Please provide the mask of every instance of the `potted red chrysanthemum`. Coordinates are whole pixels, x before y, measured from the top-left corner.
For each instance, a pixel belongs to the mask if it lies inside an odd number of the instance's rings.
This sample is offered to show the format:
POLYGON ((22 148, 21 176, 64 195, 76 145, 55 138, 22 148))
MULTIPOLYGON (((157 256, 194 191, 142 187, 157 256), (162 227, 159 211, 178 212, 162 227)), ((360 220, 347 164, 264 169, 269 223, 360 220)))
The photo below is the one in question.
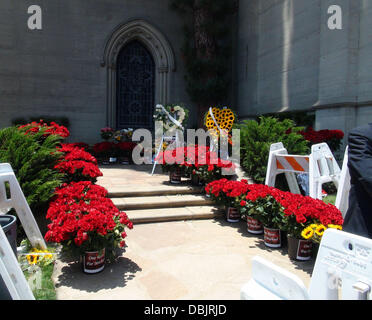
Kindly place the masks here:
POLYGON ((46 241, 51 242, 60 243, 63 245, 63 249, 69 251, 75 255, 80 256, 82 264, 83 271, 90 274, 97 273, 104 269, 106 260, 112 260, 116 254, 115 249, 119 247, 124 249, 126 236, 125 228, 131 229, 133 225, 124 212, 120 212, 109 198, 107 198, 107 190, 88 181, 74 182, 67 184, 56 190, 56 195, 48 209, 47 218, 53 221, 48 226, 48 231, 45 236, 46 241))
POLYGON ((163 172, 169 173, 169 179, 171 184, 177 184, 181 183, 181 179, 183 175, 184 166, 185 160, 185 151, 184 147, 180 147, 172 149, 167 149, 159 154, 155 159, 157 163, 161 164, 163 172))
POLYGON ((343 223, 342 213, 332 204, 327 204, 321 200, 315 199, 305 196, 284 192, 278 200, 284 208, 285 220, 284 229, 286 230, 288 241, 288 254, 291 259, 304 261, 312 258, 312 240, 302 238, 302 233, 305 228, 313 224, 320 223, 324 225, 328 225, 333 224, 338 225, 342 225, 343 223))
POLYGON ((283 208, 279 202, 278 203, 272 193, 276 189, 264 185, 254 184, 249 186, 249 191, 246 196, 247 206, 247 214, 250 215, 262 223, 264 231, 264 242, 267 247, 278 248, 282 246, 282 232, 285 220, 283 208))

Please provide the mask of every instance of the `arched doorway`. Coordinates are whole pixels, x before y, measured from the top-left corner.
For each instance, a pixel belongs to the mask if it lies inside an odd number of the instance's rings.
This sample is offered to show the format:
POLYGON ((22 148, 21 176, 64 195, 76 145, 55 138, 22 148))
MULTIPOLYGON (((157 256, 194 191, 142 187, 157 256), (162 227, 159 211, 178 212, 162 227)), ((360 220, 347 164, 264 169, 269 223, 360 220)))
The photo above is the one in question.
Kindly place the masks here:
MULTIPOLYGON (((108 38, 105 44, 101 65, 107 69, 107 125, 111 127, 123 126, 136 128, 135 124, 130 125, 125 122, 125 111, 127 107, 123 107, 124 103, 117 98, 121 96, 120 91, 124 92, 118 83, 119 77, 117 73, 122 68, 118 65, 127 58, 129 50, 135 50, 136 46, 145 57, 148 53, 152 58, 154 65, 154 93, 153 108, 159 103, 162 104, 169 103, 170 93, 170 84, 172 81, 173 73, 176 70, 174 54, 169 42, 163 34, 153 26, 144 20, 134 20, 117 27, 108 38), (143 50, 147 50, 145 55, 143 50)), ((138 76, 134 74, 133 69, 141 67, 139 62, 135 68, 128 71, 133 73, 132 81, 137 82, 143 75, 133 80, 138 76)), ((135 107, 136 103, 132 103, 132 110, 136 111, 135 107)), ((133 94, 132 100, 136 99, 135 94, 133 94)), ((124 62, 124 69, 126 68, 124 62)), ((152 95, 147 94, 148 97, 152 95)))
POLYGON ((139 40, 134 40, 124 46, 118 55, 116 66, 117 83, 116 120, 116 129, 133 128, 135 129, 140 128, 152 129, 153 125, 153 113, 155 105, 155 63, 151 54, 143 44, 139 40))

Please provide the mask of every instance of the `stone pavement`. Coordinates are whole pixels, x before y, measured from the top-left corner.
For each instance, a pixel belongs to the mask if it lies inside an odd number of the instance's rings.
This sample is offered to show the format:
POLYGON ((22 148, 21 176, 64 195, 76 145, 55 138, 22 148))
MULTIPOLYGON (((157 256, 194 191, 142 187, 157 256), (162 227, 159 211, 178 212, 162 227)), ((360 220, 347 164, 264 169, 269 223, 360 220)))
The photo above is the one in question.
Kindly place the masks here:
POLYGON ((101 273, 94 275, 87 275, 82 272, 80 263, 76 262, 57 261, 54 274, 54 279, 57 289, 57 298, 64 300, 116 300, 164 300, 184 299, 195 300, 236 300, 240 298, 240 288, 251 278, 251 260, 256 254, 267 259, 300 277, 308 287, 314 261, 302 262, 294 262, 288 258, 286 248, 276 249, 267 248, 263 242, 262 236, 250 235, 246 230, 246 225, 243 221, 234 225, 221 220, 204 220, 156 223, 135 225, 133 230, 128 231, 127 247, 117 261, 107 266, 101 273))
MULTIPOLYGON (((250 235, 246 229, 246 223, 242 221, 235 224, 226 222, 222 217, 218 219, 179 221, 139 224, 135 225, 133 230, 128 230, 127 247, 115 262, 107 266, 100 274, 89 275, 82 273, 80 263, 62 258, 56 262, 55 271, 53 275, 57 291, 57 298, 63 300, 158 300, 183 299, 196 300, 227 300, 240 298, 240 289, 251 277, 251 260, 256 254, 299 276, 308 287, 314 263, 314 261, 302 262, 291 261, 288 257, 286 247, 279 249, 269 249, 264 244, 262 235, 250 235)), ((132 190, 140 189, 145 185, 149 189, 166 185, 167 177, 159 172, 151 178, 148 167, 130 168, 124 170, 120 167, 103 169, 104 176, 99 179, 99 183, 109 189, 128 187, 132 190)))

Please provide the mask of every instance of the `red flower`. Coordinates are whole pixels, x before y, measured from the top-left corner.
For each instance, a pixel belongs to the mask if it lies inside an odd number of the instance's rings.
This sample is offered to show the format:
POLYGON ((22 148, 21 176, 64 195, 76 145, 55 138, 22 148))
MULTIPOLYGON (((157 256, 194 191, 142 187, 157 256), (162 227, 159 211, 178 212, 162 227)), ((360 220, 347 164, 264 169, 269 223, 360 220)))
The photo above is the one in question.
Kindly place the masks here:
POLYGON ((116 144, 117 148, 118 148, 123 151, 133 151, 133 150, 137 145, 136 143, 132 142, 120 142, 116 144))
MULTIPOLYGON (((56 190, 56 195, 51 203, 47 213, 47 218, 52 221, 48 226, 48 231, 45 236, 46 241, 59 243, 73 240, 77 247, 90 240, 89 234, 93 233, 104 236, 113 231, 119 222, 115 219, 123 219, 120 223, 125 224, 130 228, 134 227, 124 212, 120 212, 113 203, 111 199, 107 198, 107 190, 88 181, 77 182, 73 182, 68 185, 66 184, 56 190)), ((121 232, 122 236, 127 234, 121 232)))
POLYGON ((42 120, 40 120, 39 123, 35 121, 25 125, 19 126, 19 130, 25 131, 25 134, 30 134, 37 133, 43 130, 44 130, 44 136, 53 135, 58 135, 62 137, 63 138, 67 138, 70 134, 67 128, 63 126, 61 126, 54 122, 51 122, 49 125, 42 120))
POLYGON ((102 176, 102 172, 98 169, 96 158, 89 153, 85 151, 81 148, 75 147, 70 144, 62 144, 61 148, 57 148, 58 151, 64 153, 63 157, 60 162, 56 164, 54 168, 58 170, 59 172, 67 174, 68 178, 67 180, 75 181, 90 180, 95 181, 97 177, 102 176))

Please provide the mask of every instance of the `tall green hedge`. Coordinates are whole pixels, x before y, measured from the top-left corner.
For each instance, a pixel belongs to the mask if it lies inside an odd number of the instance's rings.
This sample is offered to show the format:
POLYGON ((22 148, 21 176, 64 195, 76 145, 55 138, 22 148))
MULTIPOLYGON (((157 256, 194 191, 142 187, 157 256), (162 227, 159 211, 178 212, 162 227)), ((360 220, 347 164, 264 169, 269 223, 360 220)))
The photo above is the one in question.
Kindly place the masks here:
POLYGON ((43 131, 33 134, 25 134, 15 127, 11 127, 0 130, 0 163, 10 163, 26 198, 34 214, 46 206, 53 195, 54 189, 61 184, 63 175, 55 170, 54 167, 61 155, 56 149, 62 138, 55 135, 44 136, 43 131))
POLYGON ((248 176, 253 179, 256 183, 264 183, 265 179, 269 154, 270 146, 272 143, 282 142, 287 149, 289 154, 294 154, 303 155, 308 154, 309 150, 308 143, 301 134, 297 133, 305 128, 301 127, 296 127, 294 121, 287 119, 281 121, 277 118, 260 116, 259 121, 251 120, 245 120, 235 126, 235 128, 240 129, 241 159, 241 166, 248 176))

